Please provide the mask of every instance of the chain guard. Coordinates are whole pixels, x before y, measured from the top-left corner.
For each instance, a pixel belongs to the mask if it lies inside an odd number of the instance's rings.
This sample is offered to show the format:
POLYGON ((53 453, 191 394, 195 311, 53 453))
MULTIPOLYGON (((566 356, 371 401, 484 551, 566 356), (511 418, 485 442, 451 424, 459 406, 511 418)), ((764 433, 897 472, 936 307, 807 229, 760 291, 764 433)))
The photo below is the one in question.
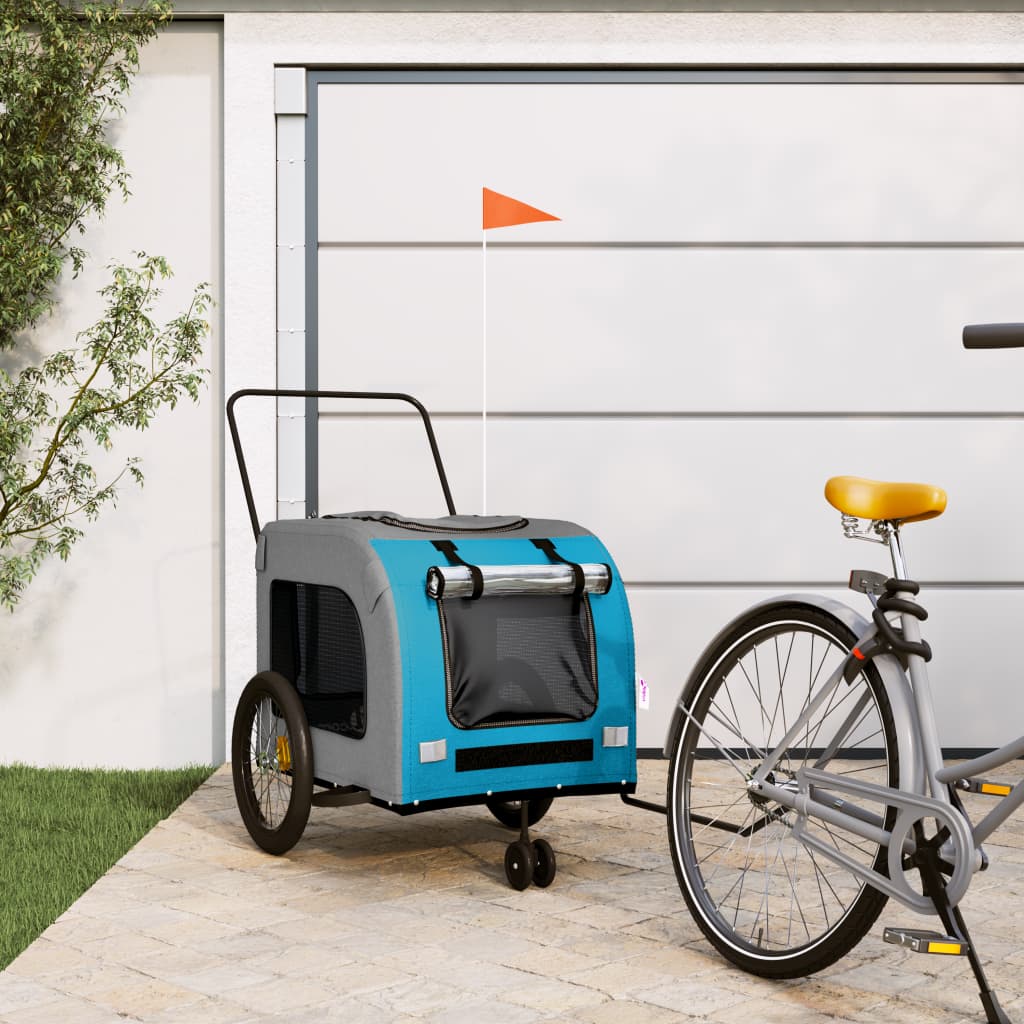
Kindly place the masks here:
MULTIPOLYGON (((856 876, 918 913, 931 915, 936 912, 932 898, 915 891, 906 879, 903 864, 904 853, 912 852, 916 845, 913 835, 914 823, 932 818, 940 828, 946 827, 950 837, 943 849, 952 849, 943 857, 953 865, 952 875, 946 880, 946 894, 951 906, 956 906, 968 889, 975 870, 976 852, 968 823, 953 807, 941 801, 864 781, 846 778, 811 768, 802 768, 797 771, 798 790, 794 807, 799 814, 792 832, 801 842, 827 858, 844 866, 856 876), (887 854, 889 878, 851 858, 834 845, 807 833, 807 818, 815 818, 815 789, 868 799, 897 809, 896 819, 891 830, 887 854)), ((850 816, 850 831, 856 834, 859 820, 850 816)))

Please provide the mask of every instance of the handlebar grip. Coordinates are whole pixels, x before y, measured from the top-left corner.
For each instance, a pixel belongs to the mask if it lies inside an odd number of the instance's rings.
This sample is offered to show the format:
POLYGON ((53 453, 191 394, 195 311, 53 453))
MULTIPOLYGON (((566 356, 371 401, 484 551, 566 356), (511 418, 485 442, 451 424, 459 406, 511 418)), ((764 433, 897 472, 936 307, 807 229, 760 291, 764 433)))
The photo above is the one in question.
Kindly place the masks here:
POLYGON ((963 329, 963 346, 967 349, 996 349, 1024 347, 1024 323, 996 323, 986 324, 966 325, 963 329))

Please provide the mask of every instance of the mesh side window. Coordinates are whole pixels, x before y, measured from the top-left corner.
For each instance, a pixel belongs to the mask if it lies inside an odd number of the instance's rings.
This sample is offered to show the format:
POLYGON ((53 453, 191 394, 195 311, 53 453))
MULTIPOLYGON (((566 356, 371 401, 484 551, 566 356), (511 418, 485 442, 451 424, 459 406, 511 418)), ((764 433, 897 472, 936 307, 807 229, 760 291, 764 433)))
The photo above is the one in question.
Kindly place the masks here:
POLYGON ((293 683, 300 695, 310 726, 357 738, 366 734, 366 666, 363 636, 357 612, 349 597, 338 588, 276 580, 271 583, 271 668, 293 683))
POLYGON ((478 600, 458 598, 438 602, 445 659, 449 717, 458 727, 467 728, 584 720, 594 713, 597 705, 597 678, 595 640, 588 598, 583 599, 574 610, 571 596, 517 596, 486 597, 478 600))

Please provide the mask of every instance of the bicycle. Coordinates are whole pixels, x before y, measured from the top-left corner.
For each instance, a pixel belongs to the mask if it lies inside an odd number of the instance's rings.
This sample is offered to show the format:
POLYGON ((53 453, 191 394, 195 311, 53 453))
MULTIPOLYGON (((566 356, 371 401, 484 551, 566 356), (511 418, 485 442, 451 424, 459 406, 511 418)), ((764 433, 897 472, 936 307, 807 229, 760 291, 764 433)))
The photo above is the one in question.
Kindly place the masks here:
MULTIPOLYGON (((946 494, 935 486, 834 477, 826 484, 826 499, 841 513, 844 535, 887 545, 894 575, 854 569, 849 585, 872 602, 871 620, 828 596, 790 595, 761 602, 728 624, 705 649, 683 691, 668 734, 667 828, 676 875, 687 904, 704 935, 725 958, 749 972, 771 978, 803 977, 830 965, 850 951, 874 923, 890 896, 919 914, 937 914, 945 932, 886 927, 882 938, 919 953, 968 956, 989 1024, 1010 1024, 984 972, 959 907, 975 873, 989 866, 982 844, 1024 801, 1024 784, 992 782, 982 776, 1024 755, 1024 737, 958 765, 944 766, 927 671, 932 652, 920 632, 927 615, 906 567, 900 527, 938 516, 945 510, 946 494), (962 791, 1001 797, 1000 803, 974 824, 959 799, 962 791)), ((966 348, 1024 347, 1024 323, 965 326, 962 339, 966 348)))

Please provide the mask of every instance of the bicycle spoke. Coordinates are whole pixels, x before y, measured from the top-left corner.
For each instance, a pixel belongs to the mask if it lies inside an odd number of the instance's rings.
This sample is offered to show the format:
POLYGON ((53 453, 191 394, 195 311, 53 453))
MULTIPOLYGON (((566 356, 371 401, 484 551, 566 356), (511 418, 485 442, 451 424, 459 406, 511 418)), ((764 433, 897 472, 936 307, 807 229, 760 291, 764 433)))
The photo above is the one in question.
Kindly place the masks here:
POLYGON ((285 721, 274 712, 274 703, 268 698, 262 698, 253 707, 246 758, 253 802, 260 820, 270 829, 276 829, 283 820, 291 801, 291 771, 282 769, 279 758, 279 741, 283 740, 285 748, 290 749, 290 739, 285 721))
MULTIPOLYGON (((885 767, 885 761, 878 761, 866 764, 866 765, 854 768, 848 768, 835 774, 848 775, 870 771, 876 772, 880 769, 885 767)), ((881 729, 880 731, 873 735, 881 735, 881 729)))
POLYGON ((753 756, 759 758, 763 758, 766 754, 765 750, 759 748, 744 736, 738 727, 734 730, 730 723, 723 719, 710 708, 709 708, 706 714, 735 735, 742 743, 747 753, 748 760, 753 756))
POLYGON ((815 818, 815 823, 827 834, 830 840, 837 850, 840 850, 839 842, 841 841, 848 846, 865 854, 873 856, 873 853, 876 848, 876 844, 871 844, 869 840, 862 840, 862 842, 868 843, 868 846, 863 846, 859 844, 852 839, 847 839, 844 834, 837 836, 828 823, 815 818))
MULTIPOLYGON (((739 797, 726 807, 722 815, 718 815, 715 820, 720 820, 724 815, 724 813, 745 801, 745 794, 741 794, 739 797)), ((714 822, 703 825, 701 831, 693 834, 694 840, 699 839, 703 832, 710 828, 714 828, 714 822)), ((747 814, 748 819, 752 815, 752 811, 747 814)), ((744 822, 747 820, 745 817, 744 822)))
MULTIPOLYGON (((821 880, 825 883, 831 893, 837 904, 845 909, 845 907, 842 900, 836 892, 828 876, 823 873, 820 873, 821 880)), ((816 858, 814 858, 813 853, 811 853, 812 859, 817 864, 816 858)))
POLYGON ((739 760, 729 754, 727 750, 719 744, 713 736, 707 733, 688 710, 682 708, 682 713, 688 720, 693 725, 706 737, 720 753, 725 761, 736 770, 739 775, 746 780, 746 775, 740 766, 739 760))
POLYGON ((812 747, 817 739, 826 720, 848 700, 852 698, 854 691, 850 687, 841 699, 837 703, 833 704, 834 697, 839 691, 834 691, 827 707, 816 727, 814 734, 810 739, 808 743, 808 748, 812 747))
POLYGON ((827 925, 828 921, 828 915, 822 883, 823 879, 827 882, 821 870, 818 865, 817 860, 812 849, 807 849, 815 874, 815 879, 818 891, 822 909, 822 913, 827 925))
POLYGON ((784 685, 785 679, 785 672, 782 667, 781 662, 777 636, 773 638, 776 657, 776 666, 778 674, 779 686, 775 707, 772 717, 772 734, 774 734, 774 722, 780 710, 782 714, 782 731, 784 736, 788 731, 788 727, 786 721, 784 698, 785 689, 784 685))
POLYGON ((790 929, 787 935, 787 944, 791 944, 792 936, 792 927, 794 911, 798 914, 807 939, 811 939, 811 932, 801 903, 797 898, 797 892, 799 880, 799 850, 793 858, 794 869, 792 876, 784 860, 784 866, 790 881, 790 929))
POLYGON ((764 706, 764 700, 761 687, 760 668, 758 656, 758 647, 754 645, 751 652, 753 662, 754 676, 753 681, 743 662, 739 661, 737 665, 744 677, 755 699, 757 708, 760 715, 762 731, 767 741, 769 734, 765 727, 767 719, 764 706))
MULTIPOLYGON (((723 708, 718 714, 714 712, 709 708, 707 714, 711 716, 739 739, 743 741, 748 758, 751 753, 750 747, 754 745, 744 737, 739 723, 739 717, 735 715, 731 719, 723 708)), ((717 707, 717 701, 712 704, 717 707)))

